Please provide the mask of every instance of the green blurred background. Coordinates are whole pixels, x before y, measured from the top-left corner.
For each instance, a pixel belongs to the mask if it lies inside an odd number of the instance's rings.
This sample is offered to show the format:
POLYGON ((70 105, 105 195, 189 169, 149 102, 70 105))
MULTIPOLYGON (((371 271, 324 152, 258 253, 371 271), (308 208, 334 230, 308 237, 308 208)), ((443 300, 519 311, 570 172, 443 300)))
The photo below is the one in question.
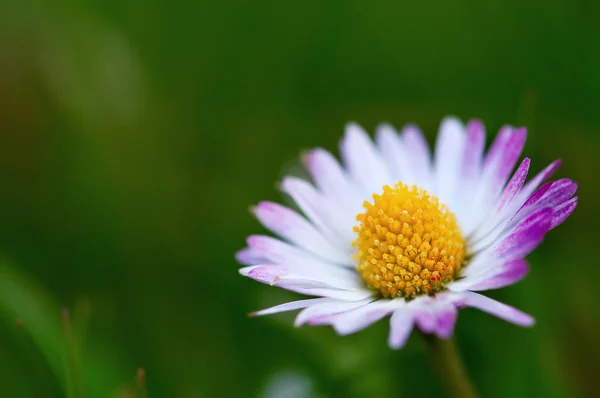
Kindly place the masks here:
POLYGON ((297 170, 299 151, 319 145, 335 152, 346 122, 353 119, 372 131, 379 121, 420 123, 432 143, 441 118, 451 113, 465 120, 480 116, 488 128, 488 140, 504 122, 530 128, 526 150, 535 173, 559 156, 565 161, 558 175, 580 181, 580 205, 575 214, 530 257, 532 272, 522 283, 489 294, 535 315, 538 325, 526 330, 473 310, 461 311, 456 337, 477 385, 484 397, 557 397, 600 396, 597 371, 600 367, 600 296, 597 285, 598 195, 600 112, 600 3, 590 0, 366 2, 352 1, 273 1, 1 0, 0 11, 0 397, 143 397, 135 375, 140 366, 146 371, 148 397, 303 397, 444 396, 419 336, 413 335, 406 348, 395 353, 386 347, 387 321, 353 336, 338 338, 330 328, 292 328, 292 313, 248 320, 247 312, 298 297, 240 277, 233 256, 248 234, 264 232, 247 208, 261 200, 281 200, 273 184, 286 172, 297 170))

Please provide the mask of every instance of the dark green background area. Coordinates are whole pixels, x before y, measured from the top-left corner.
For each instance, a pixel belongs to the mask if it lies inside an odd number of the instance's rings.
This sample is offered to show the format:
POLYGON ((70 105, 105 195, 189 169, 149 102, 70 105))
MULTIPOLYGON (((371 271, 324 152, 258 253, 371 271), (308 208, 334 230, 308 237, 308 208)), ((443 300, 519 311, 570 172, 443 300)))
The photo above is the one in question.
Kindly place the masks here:
POLYGON ((531 273, 522 283, 488 294, 536 316, 536 327, 525 330, 474 310, 461 311, 455 334, 476 385, 485 397, 579 397, 600 395, 597 371, 600 367, 600 295, 598 291, 598 174, 600 170, 600 3, 590 0, 365 2, 347 0, 331 1, 83 1, 3 0, 0 6, 0 385, 2 397, 136 397, 136 368, 146 368, 148 397, 256 397, 283 372, 296 372, 310 379, 317 397, 444 396, 419 335, 414 334, 405 349, 395 352, 386 347, 387 322, 382 321, 355 336, 337 337, 329 327, 293 329, 291 313, 249 320, 247 312, 300 297, 238 276, 234 255, 249 234, 265 232, 247 210, 261 200, 282 200, 274 185, 287 172, 297 173, 299 152, 318 145, 335 152, 346 121, 355 120, 371 131, 380 122, 421 124, 431 144, 441 119, 448 114, 485 120, 489 140, 502 124, 525 125, 530 131, 525 150, 535 173, 560 156, 565 161, 557 176, 579 181, 579 209, 530 256, 531 273), (70 329, 61 322, 61 307, 70 309, 70 329))

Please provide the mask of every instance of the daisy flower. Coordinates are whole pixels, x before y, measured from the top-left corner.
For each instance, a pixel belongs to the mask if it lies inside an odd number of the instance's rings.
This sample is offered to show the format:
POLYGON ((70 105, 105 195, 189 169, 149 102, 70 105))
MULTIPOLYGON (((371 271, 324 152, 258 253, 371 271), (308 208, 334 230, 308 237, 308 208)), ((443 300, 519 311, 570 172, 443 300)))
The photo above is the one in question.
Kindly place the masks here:
POLYGON ((503 126, 485 154, 485 127, 477 119, 465 125, 450 116, 442 121, 432 156, 421 131, 414 125, 405 126, 399 134, 387 123, 377 128, 374 142, 358 124, 348 124, 339 148, 343 165, 329 152, 318 148, 306 153, 304 162, 313 182, 287 175, 281 183, 281 190, 290 196, 302 213, 272 202, 262 202, 252 209, 259 222, 280 238, 259 235, 247 237, 247 247, 237 253, 237 261, 247 266, 239 270, 241 274, 263 283, 315 297, 283 304, 254 313, 262 315, 301 309, 295 320, 295 325, 331 325, 340 336, 356 332, 387 316, 391 316, 388 344, 393 348, 402 348, 415 325, 423 332, 447 339, 452 336, 459 308, 473 307, 517 325, 530 326, 535 322, 531 316, 479 293, 513 284, 528 274, 528 264, 523 258, 542 242, 546 233, 563 222, 575 210, 577 185, 568 178, 541 184, 557 170, 561 161, 555 161, 526 183, 531 159, 525 158, 514 171, 526 139, 526 129, 503 126))

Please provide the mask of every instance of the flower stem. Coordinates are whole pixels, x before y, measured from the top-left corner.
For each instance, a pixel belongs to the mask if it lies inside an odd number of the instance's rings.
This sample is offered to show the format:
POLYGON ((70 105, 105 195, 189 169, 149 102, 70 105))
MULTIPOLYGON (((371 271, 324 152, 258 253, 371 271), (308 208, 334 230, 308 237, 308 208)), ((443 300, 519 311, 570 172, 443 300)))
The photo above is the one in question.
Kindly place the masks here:
POLYGON ((447 340, 440 339, 434 335, 430 334, 420 333, 427 344, 431 358, 440 375, 444 380, 449 396, 460 398, 475 398, 479 396, 471 381, 458 351, 454 338, 447 340))

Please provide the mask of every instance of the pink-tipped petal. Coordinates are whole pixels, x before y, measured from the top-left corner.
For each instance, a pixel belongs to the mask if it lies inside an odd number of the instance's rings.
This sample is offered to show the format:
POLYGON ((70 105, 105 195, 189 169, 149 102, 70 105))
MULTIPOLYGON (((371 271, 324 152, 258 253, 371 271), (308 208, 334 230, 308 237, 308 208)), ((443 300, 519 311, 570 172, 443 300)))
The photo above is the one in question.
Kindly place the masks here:
POLYGON ((379 300, 353 310, 348 312, 343 313, 335 317, 332 321, 332 325, 335 331, 340 335, 348 335, 359 331, 367 327, 388 315, 404 303, 404 300, 379 300))
POLYGON ((502 190, 506 183, 517 161, 525 142, 526 136, 526 130, 522 128, 516 129, 509 126, 504 126, 499 132, 490 149, 484 161, 477 189, 475 192, 473 200, 473 211, 471 216, 472 220, 469 224, 469 228, 465 232, 469 235, 473 232, 473 228, 477 228, 482 221, 488 216, 490 208, 496 203, 502 190))
POLYGON ((522 326, 532 326, 535 322, 534 318, 527 314, 517 309, 477 293, 471 292, 464 292, 465 297, 467 298, 466 305, 470 307, 479 309, 506 321, 522 326))
POLYGON ((472 234, 471 239, 473 247, 478 249, 482 247, 487 246, 496 239, 502 232, 510 219, 515 214, 513 209, 515 200, 523 184, 526 179, 530 163, 530 158, 525 158, 522 162, 505 188, 496 206, 495 212, 491 215, 489 219, 480 224, 479 228, 472 234))
MULTIPOLYGON (((363 287, 356 272, 348 268, 326 262, 310 254, 277 239, 266 236, 258 236, 254 235, 247 238, 248 246, 260 253, 268 260, 263 263, 263 268, 260 272, 267 270, 279 273, 276 279, 281 280, 296 279, 318 281, 322 282, 340 289, 354 289, 363 287)), ((272 281, 264 283, 274 283, 272 281)))
POLYGON ((276 203, 264 201, 258 204, 253 210, 259 222, 274 233, 299 246, 319 256, 331 261, 342 264, 351 264, 350 256, 348 252, 331 244, 313 225, 298 213, 288 208, 276 203))
POLYGON ((577 190, 578 185, 569 179, 561 179, 545 185, 542 190, 541 194, 537 192, 528 199, 524 204, 517 215, 520 216, 528 214, 537 209, 544 207, 555 207, 570 199, 577 190))
POLYGON ((280 278, 280 277, 289 273, 289 269, 287 267, 272 265, 256 265, 252 266, 246 267, 239 269, 239 273, 244 276, 250 277, 250 278, 262 283, 268 284, 272 284, 280 278))
POLYGON ((311 296, 318 296, 341 300, 353 301, 362 300, 371 297, 372 293, 370 290, 358 288, 359 289, 341 289, 336 286, 329 285, 323 282, 304 279, 290 279, 285 276, 271 283, 270 285, 294 292, 311 296))
POLYGON ((552 209, 548 208, 543 208, 533 213, 520 222, 498 243, 491 249, 496 258, 507 260, 522 258, 528 254, 536 247, 540 244, 543 238, 550 228, 552 219, 552 209))
POLYGON ((239 250, 235 255, 236 260, 241 264, 246 265, 252 265, 263 264, 267 262, 265 257, 258 251, 250 247, 246 247, 246 248, 239 250))
POLYGON ((333 301, 332 299, 326 298, 317 298, 315 299, 307 299, 301 300, 285 303, 278 305, 265 309, 251 313, 250 316, 261 316, 301 309, 333 301))
POLYGON ((372 301, 372 298, 368 298, 363 300, 353 301, 342 301, 338 300, 334 301, 333 300, 309 307, 299 313, 295 320, 294 325, 298 327, 306 323, 314 326, 324 324, 329 324, 332 317, 334 317, 342 313, 365 305, 372 301))
POLYGON ((558 169, 562 163, 562 160, 558 159, 549 165, 539 173, 524 186, 519 194, 517 202, 523 203, 539 186, 542 183, 552 176, 558 169))
POLYGON ((404 308, 395 310, 390 319, 390 333, 388 339, 388 345, 393 349, 400 349, 405 345, 412 331, 414 323, 413 317, 410 312, 404 308))
POLYGON ((517 196, 523 185, 526 179, 528 172, 530 164, 530 158, 525 158, 515 172, 513 176, 505 188, 498 204, 497 209, 499 211, 510 204, 515 197, 517 196))
POLYGON ((332 263, 321 259, 305 251, 280 240, 268 236, 256 235, 252 235, 247 238, 247 243, 250 249, 259 254, 267 260, 261 264, 275 264, 287 266, 295 270, 306 273, 326 274, 335 277, 354 280, 357 276, 355 271, 332 263))
MULTIPOLYGON (((491 290, 511 285, 523 279, 529 273, 529 264, 523 259, 518 259, 507 262, 501 265, 498 270, 487 270, 483 276, 471 278, 465 278, 464 282, 468 283, 466 287, 470 290, 477 291, 491 290), (468 285, 469 279, 475 279, 474 283, 468 285)), ((456 283, 463 282, 462 280, 456 283)))
POLYGON ((490 190, 491 196, 497 196, 501 191, 516 163, 525 143, 526 137, 526 129, 522 128, 513 128, 504 126, 499 133, 490 150, 485 160, 483 173, 489 178, 489 184, 485 187, 490 190))
POLYGON ((245 267, 238 270, 241 274, 257 281, 263 283, 302 293, 310 291, 312 295, 317 296, 333 297, 331 291, 339 291, 346 292, 363 291, 368 292, 354 275, 347 277, 332 274, 326 271, 320 272, 310 269, 303 269, 291 266, 267 264, 245 267))

